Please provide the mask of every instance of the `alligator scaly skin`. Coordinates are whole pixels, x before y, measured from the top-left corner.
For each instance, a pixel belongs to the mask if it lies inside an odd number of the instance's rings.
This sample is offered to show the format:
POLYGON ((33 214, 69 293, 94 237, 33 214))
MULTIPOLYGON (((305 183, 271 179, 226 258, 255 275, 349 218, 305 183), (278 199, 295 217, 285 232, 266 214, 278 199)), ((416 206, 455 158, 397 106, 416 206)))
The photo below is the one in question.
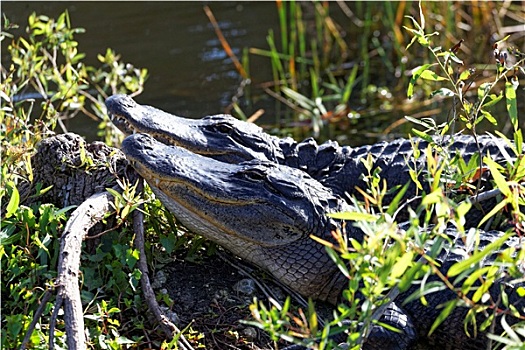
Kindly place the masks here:
MULTIPOLYGON (((339 146, 337 142, 329 141, 320 145, 310 138, 298 143, 285 138, 280 141, 280 146, 283 151, 283 164, 303 170, 338 194, 345 198, 358 194, 356 186, 364 190, 367 186, 361 177, 368 172, 362 161, 370 154, 374 160, 372 169, 380 168, 380 177, 386 181, 389 189, 400 185, 411 184, 404 198, 410 198, 416 195, 416 187, 411 178, 409 166, 420 171, 426 167, 426 161, 425 150, 429 143, 421 139, 397 139, 359 147, 339 146), (414 146, 420 151, 420 155, 417 159, 414 155, 414 146)), ((512 151, 502 140, 486 136, 478 136, 477 141, 473 136, 455 135, 451 144, 449 136, 442 141, 442 152, 447 152, 451 159, 458 153, 467 163, 474 154, 488 155, 497 162, 503 162, 507 154, 511 160, 512 151)), ((421 172, 420 179, 425 191, 428 191, 428 183, 425 179, 426 174, 421 172)), ((434 154, 439 159, 443 159, 443 154, 434 154)))
MULTIPOLYGON (((363 241, 363 232, 354 226, 326 216, 325 212, 345 210, 347 203, 302 171, 270 162, 252 161, 239 164, 228 164, 195 154, 177 146, 168 146, 147 135, 137 134, 127 137, 123 144, 123 151, 136 169, 148 182, 161 201, 184 224, 194 232, 213 240, 227 249, 271 273, 274 277, 305 296, 335 302, 348 282, 325 252, 324 247, 310 238, 312 234, 334 243, 330 233, 334 230, 346 228, 347 235, 359 241, 363 241)), ((420 287, 415 285, 394 299, 391 306, 380 320, 402 330, 400 334, 375 326, 365 344, 364 349, 408 349, 418 347, 456 349, 478 349, 486 344, 487 338, 481 333, 474 339, 467 337, 463 331, 462 323, 468 309, 457 307, 431 337, 426 334, 440 311, 439 306, 457 298, 457 294, 449 289, 442 289, 426 296, 427 306, 422 306, 418 299, 403 306, 405 298, 420 287)), ((452 250, 446 240, 441 240, 446 248, 436 256, 440 272, 445 274, 454 263, 464 260, 478 248, 473 244, 465 245, 455 229, 449 229, 445 233, 458 243, 452 250)), ((516 292, 516 288, 523 285, 523 281, 512 285, 505 275, 499 274, 490 292, 489 306, 498 303, 498 309, 504 309, 498 302, 501 298, 500 288, 508 290, 509 302, 523 314, 524 301, 516 292)), ((480 249, 502 237, 504 233, 493 231, 485 232, 479 233, 480 249)), ((505 241, 506 246, 521 249, 522 244, 516 236, 505 241)), ((494 264, 494 255, 488 255, 478 262, 479 267, 494 264)), ((441 242, 436 241, 425 244, 426 249, 433 251, 441 242)), ((426 282, 435 281, 437 276, 428 276, 426 282)), ((517 267, 523 276, 524 266, 517 267)))

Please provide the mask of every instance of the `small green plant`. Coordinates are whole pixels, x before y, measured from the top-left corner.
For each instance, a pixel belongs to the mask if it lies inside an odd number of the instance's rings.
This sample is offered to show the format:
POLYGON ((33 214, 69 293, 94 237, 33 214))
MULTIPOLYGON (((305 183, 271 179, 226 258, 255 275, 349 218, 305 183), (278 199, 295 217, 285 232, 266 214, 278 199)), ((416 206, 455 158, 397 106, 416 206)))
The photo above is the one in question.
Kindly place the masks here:
MULTIPOLYGON (((34 308, 38 303, 47 288, 53 288, 53 280, 56 276, 56 266, 58 258, 59 246, 59 235, 67 219, 66 214, 72 207, 60 209, 48 204, 32 207, 20 206, 16 204, 2 218, 1 244, 0 249, 2 269, 2 293, 3 307, 10 310, 8 316, 2 322, 2 344, 7 348, 18 348, 32 319, 34 308)), ((31 343, 36 346, 46 337, 42 329, 37 329, 31 338, 31 343)), ((65 343, 65 339, 58 334, 57 343, 65 343)), ((46 309, 49 314, 52 307, 52 303, 48 302, 46 309)))
MULTIPOLYGON (((1 184, 0 189, 1 216, 0 253, 2 276, 2 308, 10 313, 2 319, 2 348, 19 348, 40 302, 44 307, 42 315, 26 346, 37 349, 49 347, 49 321, 54 308, 53 300, 44 300, 47 290, 54 290, 61 233, 72 207, 58 208, 48 203, 33 202, 27 206, 20 190, 34 178, 31 166, 31 157, 38 142, 53 133, 58 128, 66 132, 63 121, 83 113, 99 121, 101 138, 110 144, 115 144, 121 136, 110 126, 103 102, 108 95, 117 93, 136 94, 141 92, 148 72, 122 62, 117 54, 110 49, 98 57, 102 67, 87 66, 83 61, 84 56, 75 37, 84 31, 71 26, 68 13, 64 12, 56 20, 46 16, 33 14, 28 19, 27 36, 14 38, 9 32, 15 25, 5 18, 1 39, 12 41, 6 47, 11 60, 2 63, 0 93, 2 104, 0 115, 1 184)), ((119 233, 112 231, 101 237, 101 242, 91 254, 86 254, 82 264, 82 300, 85 306, 90 348, 120 348, 125 344, 138 342, 148 327, 142 313, 143 302, 137 289, 141 274, 136 267, 138 253, 133 246, 132 235, 123 220, 137 205, 133 187, 125 185, 129 190, 116 198, 115 209, 119 215, 119 233), (123 315, 136 321, 126 325, 120 323, 123 315)), ((55 345, 65 347, 64 325, 59 322, 56 327, 55 345)), ((35 184, 36 192, 28 195, 36 197, 50 189, 35 184)), ((93 161, 83 154, 82 166, 89 168, 93 161)))
POLYGON ((82 113, 100 122, 101 135, 109 145, 115 145, 121 136, 112 129, 105 111, 104 100, 108 95, 118 93, 137 94, 141 92, 147 75, 147 70, 137 68, 119 61, 120 57, 109 48, 104 55, 99 55, 102 66, 98 68, 85 65, 82 60, 85 56, 80 50, 74 36, 83 32, 83 28, 72 28, 67 10, 55 20, 44 16, 31 15, 28 20, 27 37, 12 38, 8 30, 16 26, 5 19, 1 39, 5 41, 11 38, 11 43, 6 47, 11 61, 3 62, 1 69, 2 81, 0 85, 0 97, 2 101, 2 109, 0 113, 2 157, 4 165, 8 167, 1 180, 13 179, 11 174, 31 180, 31 172, 29 159, 36 143, 59 127, 62 131, 66 131, 63 121, 82 113))
MULTIPOLYGON (((489 169, 498 189, 505 198, 480 222, 483 223, 505 207, 510 208, 517 224, 525 218, 519 207, 525 200, 523 169, 525 162, 523 155, 523 134, 519 126, 516 91, 518 84, 518 72, 525 73, 525 56, 516 49, 510 49, 516 56, 514 63, 508 62, 506 53, 500 51, 499 47, 507 40, 508 36, 494 44, 495 71, 492 81, 481 83, 475 94, 469 94, 469 87, 475 83, 473 70, 464 67, 463 62, 456 54, 462 42, 461 41, 448 50, 432 46, 432 37, 439 35, 436 31, 427 35, 425 31, 425 18, 420 6, 420 24, 414 17, 409 17, 416 29, 404 27, 414 35, 407 48, 416 42, 430 51, 435 63, 427 63, 414 70, 407 91, 408 98, 412 98, 416 84, 429 84, 436 83, 448 85, 433 90, 429 97, 441 96, 453 99, 459 107, 454 107, 449 120, 439 125, 432 119, 419 120, 409 117, 405 118, 425 128, 423 131, 413 129, 414 134, 432 143, 434 139, 432 135, 443 135, 456 132, 456 125, 463 121, 466 130, 476 137, 478 133, 476 127, 484 119, 497 126, 496 118, 491 115, 491 108, 505 98, 508 119, 513 131, 513 143, 511 143, 503 133, 496 131, 497 135, 505 140, 514 152, 508 156, 506 167, 499 165, 490 159, 490 155, 483 155, 477 159, 471 159, 469 166, 463 162, 459 168, 455 167, 449 169, 449 175, 456 173, 456 168, 464 179, 454 178, 452 183, 462 186, 468 183, 466 179, 479 176, 485 167, 489 169), (498 94, 493 92, 504 81, 504 89, 498 94)), ((523 230, 523 226, 516 229, 523 230)), ((472 193, 477 193, 475 188, 472 193)))
MULTIPOLYGON (((516 53, 517 60, 513 63, 507 61, 505 52, 500 52, 499 46, 507 40, 509 35, 494 44, 494 61, 496 70, 492 81, 480 84, 473 99, 469 98, 469 88, 473 85, 475 76, 475 69, 466 69, 461 59, 456 54, 461 46, 462 40, 448 50, 432 46, 431 38, 440 34, 436 32, 428 34, 425 31, 425 22, 423 12, 420 10, 421 24, 415 19, 409 16, 416 29, 404 27, 414 35, 407 49, 416 42, 430 51, 435 62, 425 64, 414 70, 406 93, 409 99, 413 97, 415 87, 419 79, 434 82, 447 83, 449 87, 441 87, 431 92, 429 97, 440 96, 453 99, 459 103, 458 113, 452 115, 451 120, 441 125, 439 130, 434 130, 442 135, 448 132, 453 126, 455 122, 459 120, 465 123, 465 127, 475 133, 475 126, 485 119, 494 125, 498 124, 489 109, 505 97, 509 119, 515 132, 519 130, 516 94, 516 90, 519 84, 517 74, 509 75, 519 71, 525 73, 524 65, 525 59, 517 49, 512 50, 516 53), (505 80, 505 95, 502 90, 499 95, 492 92, 501 80, 505 80), (438 68, 438 72, 434 71, 434 67, 438 68)), ((425 134, 415 130, 416 135, 428 138, 425 134)))

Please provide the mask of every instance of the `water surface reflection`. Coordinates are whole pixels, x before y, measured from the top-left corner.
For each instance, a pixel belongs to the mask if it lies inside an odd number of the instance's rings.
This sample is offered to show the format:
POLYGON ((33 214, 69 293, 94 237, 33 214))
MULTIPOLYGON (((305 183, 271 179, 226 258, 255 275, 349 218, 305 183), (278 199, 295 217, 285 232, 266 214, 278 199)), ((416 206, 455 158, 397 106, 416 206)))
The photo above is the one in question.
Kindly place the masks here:
MULTIPOLYGON (((62 12, 67 9, 70 15, 72 26, 86 28, 86 33, 76 35, 80 51, 86 52, 86 63, 98 66, 97 55, 105 52, 107 48, 112 48, 122 56, 122 61, 131 63, 137 67, 144 67, 150 70, 144 93, 137 97, 137 102, 154 105, 169 112, 196 118, 207 114, 220 113, 229 104, 241 80, 229 58, 225 53, 203 9, 204 2, 2 2, 2 11, 12 22, 20 25, 19 34, 26 30, 28 16, 33 12, 56 18, 62 12)), ((236 2, 214 2, 208 4, 214 13, 221 29, 235 53, 240 56, 243 48, 252 46, 259 47, 265 46, 268 29, 277 26, 275 3, 271 2, 240 3, 236 2)), ((73 125, 71 130, 76 130, 77 126, 73 125)))

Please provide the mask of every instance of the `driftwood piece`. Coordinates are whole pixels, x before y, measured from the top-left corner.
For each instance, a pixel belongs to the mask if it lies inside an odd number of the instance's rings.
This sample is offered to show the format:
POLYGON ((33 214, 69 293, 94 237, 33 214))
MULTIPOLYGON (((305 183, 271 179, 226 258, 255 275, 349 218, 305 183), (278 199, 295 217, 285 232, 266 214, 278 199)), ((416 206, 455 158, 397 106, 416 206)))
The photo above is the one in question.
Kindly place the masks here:
MULTIPOLYGON (((78 135, 70 133, 51 137, 41 141, 31 161, 35 179, 30 183, 22 184, 19 189, 23 204, 28 205, 34 202, 51 203, 59 207, 78 205, 68 221, 61 239, 57 282, 56 286, 57 298, 55 304, 55 310, 50 321, 50 349, 54 344, 53 333, 59 309, 63 306, 68 349, 86 349, 86 340, 79 286, 78 282, 82 241, 93 226, 106 216, 110 209, 110 204, 114 197, 104 189, 111 188, 118 190, 117 178, 132 177, 131 182, 138 178, 134 171, 130 171, 125 157, 121 151, 99 142, 88 144, 78 135), (52 186, 50 190, 39 196, 34 196, 38 183, 43 189, 52 186)), ((170 340, 179 330, 173 325, 166 327, 166 318, 161 312, 151 288, 145 288, 145 297, 158 321, 162 324, 170 340)), ((139 265, 143 278, 149 282, 147 267, 145 263, 144 242, 143 238, 135 243, 141 253, 140 259, 144 262, 139 265)), ((26 348, 32 332, 45 307, 40 307, 34 315, 34 319, 20 349, 26 348)), ((178 333, 179 339, 178 344, 181 349, 191 349, 191 345, 178 333)), ((49 300, 48 292, 46 292, 42 306, 49 300)))
MULTIPOLYGON (((86 200, 73 212, 66 225, 64 233, 61 238, 60 252, 58 268, 57 289, 57 305, 63 305, 64 309, 64 319, 67 338, 68 349, 76 349, 81 350, 86 349, 86 340, 84 332, 84 327, 83 312, 78 281, 79 279, 79 272, 82 241, 87 234, 89 230, 109 212, 113 196, 106 191, 93 195, 86 200)), ((53 349, 53 328, 50 331, 50 348, 53 349)))
POLYGON ((118 149, 110 147, 100 142, 86 143, 84 139, 78 135, 71 133, 66 133, 43 139, 38 145, 36 154, 32 158, 32 165, 34 177, 32 182, 23 184, 19 189, 23 204, 28 205, 36 201, 44 203, 51 203, 61 208, 73 205, 79 205, 93 194, 101 192, 108 188, 116 186, 116 178, 125 176, 128 164, 123 153, 118 149), (42 189, 52 186, 50 190, 38 197, 34 196, 36 184, 41 184, 42 189))

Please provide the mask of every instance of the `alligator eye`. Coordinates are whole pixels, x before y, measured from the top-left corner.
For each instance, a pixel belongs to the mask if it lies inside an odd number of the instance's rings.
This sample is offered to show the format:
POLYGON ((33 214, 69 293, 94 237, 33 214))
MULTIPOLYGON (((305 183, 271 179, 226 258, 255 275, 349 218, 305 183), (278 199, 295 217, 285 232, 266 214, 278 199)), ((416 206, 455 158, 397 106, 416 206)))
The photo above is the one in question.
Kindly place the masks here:
POLYGON ((231 132, 232 128, 232 126, 228 124, 222 123, 215 125, 216 132, 217 131, 221 133, 228 134, 231 132))
POLYGON ((264 171, 260 171, 262 170, 255 168, 251 168, 253 169, 246 169, 243 173, 244 177, 248 179, 249 180, 259 182, 263 181, 266 179, 266 175, 264 171))

